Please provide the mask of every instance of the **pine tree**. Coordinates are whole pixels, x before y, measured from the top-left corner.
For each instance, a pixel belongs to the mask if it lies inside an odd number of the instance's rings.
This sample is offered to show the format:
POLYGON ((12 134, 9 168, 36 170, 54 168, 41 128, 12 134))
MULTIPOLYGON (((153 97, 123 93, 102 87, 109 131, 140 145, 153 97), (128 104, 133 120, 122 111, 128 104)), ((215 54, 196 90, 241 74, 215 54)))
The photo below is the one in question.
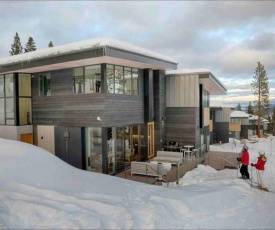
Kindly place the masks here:
POLYGON ((275 132, 275 106, 273 109, 273 113, 271 117, 269 114, 268 119, 269 123, 268 124, 268 133, 272 133, 274 136, 275 132))
POLYGON ((252 114, 253 115, 254 114, 254 110, 252 105, 250 101, 249 100, 249 104, 247 108, 247 112, 248 114, 252 114))
POLYGON ((270 105, 269 94, 269 83, 267 75, 263 65, 259 62, 258 61, 255 71, 255 76, 253 76, 253 79, 251 83, 253 93, 257 98, 258 99, 254 102, 257 116, 258 116, 258 123, 257 127, 258 137, 260 137, 260 118, 263 117, 268 114, 269 109, 270 105))
POLYGON ((239 103, 236 108, 237 111, 242 111, 241 104, 239 103))
POLYGON ((53 47, 54 46, 52 41, 50 41, 48 45, 48 47, 53 47))
POLYGON ((11 51, 9 51, 10 55, 17 55, 22 53, 22 48, 23 50, 20 40, 20 38, 17 32, 16 31, 16 35, 15 35, 13 44, 11 46, 11 51))
POLYGON ((29 37, 28 41, 25 46, 25 53, 29 52, 34 51, 36 50, 36 46, 34 41, 32 37, 29 37))

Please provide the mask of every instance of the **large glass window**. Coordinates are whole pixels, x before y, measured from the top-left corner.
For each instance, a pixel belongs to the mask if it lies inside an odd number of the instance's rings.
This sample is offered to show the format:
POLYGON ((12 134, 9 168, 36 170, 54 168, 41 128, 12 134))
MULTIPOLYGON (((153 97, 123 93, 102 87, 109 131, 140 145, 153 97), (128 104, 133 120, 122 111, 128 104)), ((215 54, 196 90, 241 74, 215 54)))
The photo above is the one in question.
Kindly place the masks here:
POLYGON ((107 65, 107 88, 106 92, 109 93, 114 93, 114 66, 112 65, 107 65))
POLYGON ((32 123, 31 118, 32 120, 31 107, 31 98, 19 98, 19 121, 20 125, 27 125, 32 123))
POLYGON ((83 69, 82 67, 80 68, 74 68, 73 71, 73 93, 76 94, 80 94, 84 93, 84 78, 83 69))
POLYGON ((18 77, 19 85, 19 96, 21 96, 30 97, 31 95, 31 75, 29 74, 19 74, 19 79, 18 77))
POLYGON ((125 94, 129 95, 133 94, 131 92, 132 88, 131 79, 131 68, 127 67, 124 67, 124 92, 125 94))
POLYGON ((4 98, 0 98, 0 124, 5 124, 5 109, 4 102, 4 98))
POLYGON ((6 111, 5 116, 6 114, 6 124, 9 125, 14 125, 14 98, 6 98, 6 102, 5 107, 6 111))
POLYGON ((108 138, 107 142, 108 160, 108 173, 111 174, 115 173, 115 164, 116 160, 115 149, 116 131, 114 127, 110 128, 108 128, 108 138))
POLYGON ((102 173, 102 128, 98 127, 89 127, 91 128, 86 128, 86 145, 87 143, 86 150, 86 155, 87 155, 89 160, 90 160, 89 164, 91 168, 91 171, 95 172, 99 172, 102 173))
POLYGON ((99 65, 95 65, 93 66, 89 66, 85 67, 85 93, 100 93, 101 91, 101 66, 99 65))
POLYGON ((115 66, 115 93, 118 94, 123 94, 123 67, 121 66, 115 66))
POLYGON ((0 75, 0 97, 4 97, 4 75, 0 75))
POLYGON ((14 93, 14 79, 13 74, 9 74, 5 75, 5 96, 8 97, 13 97, 14 93))
POLYGON ((132 68, 132 82, 133 80, 132 89, 133 89, 132 94, 134 95, 138 95, 139 93, 139 86, 138 88, 139 82, 139 78, 138 69, 132 68))
POLYGON ((50 96, 51 94, 51 77, 50 73, 43 73, 39 74, 39 95, 42 96, 50 96))

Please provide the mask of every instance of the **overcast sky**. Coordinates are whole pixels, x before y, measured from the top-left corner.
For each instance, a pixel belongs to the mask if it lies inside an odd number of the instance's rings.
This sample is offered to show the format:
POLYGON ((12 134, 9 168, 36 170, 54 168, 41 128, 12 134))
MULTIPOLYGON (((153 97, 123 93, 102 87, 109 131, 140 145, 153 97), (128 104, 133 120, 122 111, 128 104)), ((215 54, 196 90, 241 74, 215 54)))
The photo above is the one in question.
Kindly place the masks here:
POLYGON ((185 1, 105 1, 0 1, 1 12, 0 17, 0 58, 8 57, 16 31, 19 35, 24 48, 29 36, 33 37, 38 49, 46 48, 51 40, 55 46, 78 41, 103 37, 118 39, 168 56, 178 61, 178 69, 203 68, 208 68, 225 86, 228 90, 227 95, 212 98, 212 105, 220 105, 220 101, 226 106, 253 101, 253 95, 250 85, 258 60, 264 65, 269 79, 270 92, 271 98, 275 98, 275 1, 197 1, 193 2, 185 1))

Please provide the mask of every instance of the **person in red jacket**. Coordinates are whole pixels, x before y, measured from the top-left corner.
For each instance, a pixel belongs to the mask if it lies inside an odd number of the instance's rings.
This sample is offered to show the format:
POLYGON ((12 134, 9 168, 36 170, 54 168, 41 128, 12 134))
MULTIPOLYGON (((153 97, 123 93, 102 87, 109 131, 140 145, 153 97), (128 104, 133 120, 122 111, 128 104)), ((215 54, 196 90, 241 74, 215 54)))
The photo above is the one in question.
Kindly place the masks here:
POLYGON ((257 173, 257 177, 260 190, 261 189, 268 189, 264 186, 263 177, 263 173, 265 169, 265 164, 267 160, 266 156, 265 158, 265 153, 263 152, 259 152, 259 155, 258 160, 256 164, 251 163, 251 167, 252 166, 256 167, 257 171, 256 171, 257 173))
POLYGON ((248 146, 245 144, 243 147, 242 152, 242 156, 239 158, 236 159, 242 163, 241 169, 240 167, 240 172, 242 176, 241 178, 244 179, 250 179, 250 176, 248 170, 249 161, 249 157, 248 146))

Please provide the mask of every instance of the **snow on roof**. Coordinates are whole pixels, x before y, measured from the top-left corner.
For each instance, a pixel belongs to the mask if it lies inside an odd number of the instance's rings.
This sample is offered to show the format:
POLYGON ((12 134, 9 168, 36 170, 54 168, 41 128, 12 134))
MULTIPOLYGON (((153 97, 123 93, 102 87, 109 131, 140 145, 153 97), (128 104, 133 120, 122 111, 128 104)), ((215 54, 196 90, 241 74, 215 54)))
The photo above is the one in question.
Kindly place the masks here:
POLYGON ((256 115, 250 115, 249 118, 249 120, 258 120, 258 116, 256 115))
POLYGON ((49 48, 42 49, 26 53, 18 55, 15 55, 0 59, 0 66, 8 65, 20 62, 26 62, 39 59, 49 58, 51 57, 74 53, 95 49, 101 48, 106 46, 138 54, 165 61, 173 63, 178 64, 175 60, 171 58, 166 56, 131 44, 113 39, 109 38, 97 38, 99 39, 94 39, 81 41, 68 44, 49 48))
POLYGON ((176 70, 166 71, 166 75, 173 75, 188 74, 211 74, 211 71, 209 69, 199 68, 197 69, 182 69, 176 70))
POLYGON ((232 112, 231 113, 231 117, 246 118, 244 117, 248 118, 249 116, 250 115, 242 111, 234 111, 232 112))

